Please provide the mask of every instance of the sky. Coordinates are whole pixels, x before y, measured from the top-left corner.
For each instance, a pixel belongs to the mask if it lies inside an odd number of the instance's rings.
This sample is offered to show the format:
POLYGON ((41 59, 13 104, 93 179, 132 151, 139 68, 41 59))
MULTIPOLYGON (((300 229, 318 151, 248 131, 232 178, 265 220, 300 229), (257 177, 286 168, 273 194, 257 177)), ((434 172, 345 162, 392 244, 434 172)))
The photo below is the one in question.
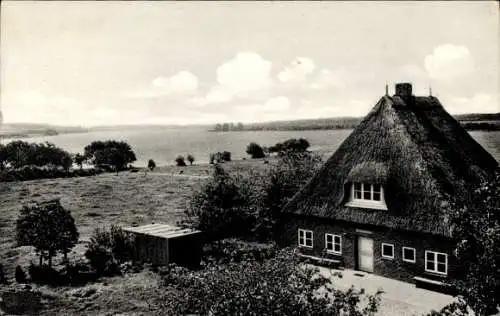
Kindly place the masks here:
POLYGON ((499 6, 497 1, 401 2, 364 1, 360 2, 256 2, 205 2, 1 1, 1 107, 4 123, 24 122, 82 126, 135 124, 209 124, 220 122, 252 122, 327 117, 364 116, 385 92, 385 85, 389 84, 389 93, 393 95, 395 82, 412 82, 415 95, 429 95, 429 87, 451 114, 500 112, 500 91, 499 6))

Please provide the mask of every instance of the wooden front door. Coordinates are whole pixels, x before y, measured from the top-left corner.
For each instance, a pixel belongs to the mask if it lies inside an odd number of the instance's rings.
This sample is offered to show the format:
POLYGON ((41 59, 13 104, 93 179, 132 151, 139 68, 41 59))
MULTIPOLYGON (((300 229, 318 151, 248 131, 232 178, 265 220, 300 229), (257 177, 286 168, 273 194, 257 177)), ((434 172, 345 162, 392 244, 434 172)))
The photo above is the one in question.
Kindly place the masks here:
POLYGON ((358 239, 358 269, 362 271, 373 272, 373 239, 359 236, 358 239))

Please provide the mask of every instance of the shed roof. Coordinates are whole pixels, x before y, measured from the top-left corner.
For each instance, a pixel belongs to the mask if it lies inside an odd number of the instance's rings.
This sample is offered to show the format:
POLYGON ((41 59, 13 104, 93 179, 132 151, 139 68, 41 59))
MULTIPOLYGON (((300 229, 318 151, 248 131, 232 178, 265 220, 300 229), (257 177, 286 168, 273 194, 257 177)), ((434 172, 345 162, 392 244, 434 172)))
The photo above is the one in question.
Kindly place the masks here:
POLYGON ((200 231, 191 229, 186 229, 172 225, 155 223, 156 224, 150 224, 141 226, 131 227, 124 227, 123 230, 127 232, 137 233, 152 236, 169 239, 170 238, 174 238, 193 234, 200 233, 200 231))

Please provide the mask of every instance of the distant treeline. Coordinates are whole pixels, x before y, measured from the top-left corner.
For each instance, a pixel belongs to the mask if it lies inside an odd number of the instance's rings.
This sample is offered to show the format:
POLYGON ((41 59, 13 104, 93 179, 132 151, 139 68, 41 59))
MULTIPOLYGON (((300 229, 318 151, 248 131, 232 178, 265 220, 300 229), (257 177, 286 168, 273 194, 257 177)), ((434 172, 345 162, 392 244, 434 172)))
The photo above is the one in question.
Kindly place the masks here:
MULTIPOLYGON (((290 131, 313 130, 325 130, 348 129, 353 129, 361 122, 362 118, 356 117, 346 117, 342 118, 332 118, 312 119, 285 121, 281 121, 257 123, 249 123, 244 125, 241 123, 218 123, 212 131, 290 131)), ((482 130, 493 131, 500 130, 500 112, 493 114, 463 114, 453 116, 468 130, 482 130)))

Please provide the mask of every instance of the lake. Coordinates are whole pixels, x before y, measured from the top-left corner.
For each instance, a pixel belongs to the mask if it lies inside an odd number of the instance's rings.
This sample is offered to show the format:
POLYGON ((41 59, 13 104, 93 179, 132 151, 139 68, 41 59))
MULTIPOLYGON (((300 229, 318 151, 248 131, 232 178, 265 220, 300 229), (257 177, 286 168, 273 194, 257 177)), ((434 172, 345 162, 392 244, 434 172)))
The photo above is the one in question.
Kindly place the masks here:
MULTIPOLYGON (((149 128, 102 131, 94 131, 87 133, 62 134, 54 136, 46 136, 34 137, 24 140, 30 142, 50 142, 72 153, 83 152, 83 148, 95 140, 106 140, 111 139, 127 141, 132 147, 138 159, 133 165, 138 166, 146 166, 148 159, 154 159, 157 165, 169 165, 174 164, 174 159, 179 155, 193 154, 197 163, 207 163, 209 159, 209 153, 226 150, 232 152, 232 159, 240 159, 248 156, 245 152, 247 145, 251 142, 256 142, 263 146, 269 146, 290 138, 306 138, 311 144, 310 149, 319 152, 326 157, 335 151, 352 130, 322 130, 300 131, 254 131, 232 132, 209 132, 203 128, 149 128)), ((500 131, 487 132, 483 131, 471 131, 470 134, 500 162, 500 131)), ((5 138, 2 143, 11 141, 5 138)))

